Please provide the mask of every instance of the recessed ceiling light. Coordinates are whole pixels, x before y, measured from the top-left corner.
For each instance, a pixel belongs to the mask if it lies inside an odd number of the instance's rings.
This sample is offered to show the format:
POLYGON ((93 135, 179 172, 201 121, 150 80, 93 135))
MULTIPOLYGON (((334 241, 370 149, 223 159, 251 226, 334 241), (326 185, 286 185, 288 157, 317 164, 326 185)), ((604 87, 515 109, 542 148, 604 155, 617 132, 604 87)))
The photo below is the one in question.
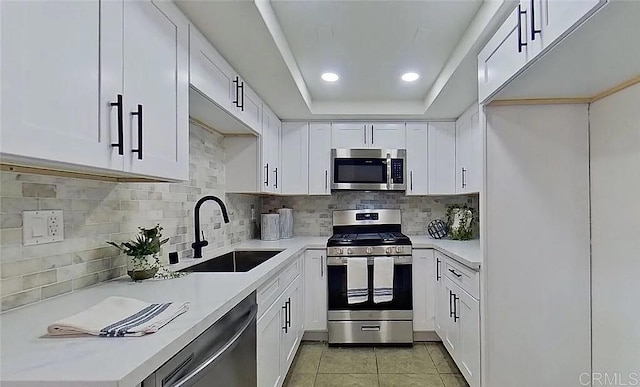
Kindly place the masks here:
POLYGON ((414 72, 407 72, 401 76, 401 79, 406 82, 411 82, 415 81, 420 78, 419 74, 418 74, 414 72))
POLYGON ((334 82, 338 80, 339 78, 339 76, 335 73, 330 72, 326 72, 321 75, 321 77, 322 79, 327 82, 334 82))

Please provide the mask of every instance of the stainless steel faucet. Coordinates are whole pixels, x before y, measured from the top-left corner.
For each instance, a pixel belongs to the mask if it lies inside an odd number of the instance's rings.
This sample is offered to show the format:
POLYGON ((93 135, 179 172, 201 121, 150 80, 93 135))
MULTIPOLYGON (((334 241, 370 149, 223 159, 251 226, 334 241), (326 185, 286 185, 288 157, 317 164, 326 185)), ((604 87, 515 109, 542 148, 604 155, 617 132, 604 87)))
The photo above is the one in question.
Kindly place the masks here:
POLYGON ((223 218, 225 223, 229 223, 229 220, 226 207, 222 200, 215 196, 205 196, 198 200, 195 207, 194 221, 195 237, 195 242, 191 244, 194 251, 194 258, 202 258, 202 248, 208 245, 208 241, 205 239, 204 232, 202 232, 202 241, 200 238, 201 231, 200 230, 200 208, 204 202, 211 200, 215 201, 220 207, 222 212, 223 218))

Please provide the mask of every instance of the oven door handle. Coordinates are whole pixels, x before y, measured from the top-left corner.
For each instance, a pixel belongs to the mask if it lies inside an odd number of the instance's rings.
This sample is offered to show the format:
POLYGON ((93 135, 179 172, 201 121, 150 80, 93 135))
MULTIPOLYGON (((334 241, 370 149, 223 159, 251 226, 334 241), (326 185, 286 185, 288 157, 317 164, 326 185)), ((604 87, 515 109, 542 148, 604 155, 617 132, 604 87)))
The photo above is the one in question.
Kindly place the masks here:
MULTIPOLYGON (((327 266, 347 266, 347 262, 349 258, 345 257, 327 257, 327 266)), ((396 256, 394 261, 394 265, 411 265, 413 261, 412 256, 396 256)), ((374 264, 374 260, 371 256, 368 260, 367 264, 370 266, 374 264)))

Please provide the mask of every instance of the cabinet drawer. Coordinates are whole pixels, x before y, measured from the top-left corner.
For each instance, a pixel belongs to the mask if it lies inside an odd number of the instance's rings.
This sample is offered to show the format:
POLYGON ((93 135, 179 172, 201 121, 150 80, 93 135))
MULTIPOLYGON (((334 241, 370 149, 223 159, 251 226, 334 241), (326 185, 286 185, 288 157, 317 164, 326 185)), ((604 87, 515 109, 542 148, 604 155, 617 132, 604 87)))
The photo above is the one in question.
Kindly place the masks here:
POLYGON ((258 306, 258 319, 267 310, 280 295, 284 289, 284 288, 280 286, 279 276, 274 276, 276 277, 270 280, 259 288, 256 295, 256 298, 258 306))
POLYGON ((442 272, 446 276, 475 298, 480 299, 479 295, 480 291, 479 286, 479 272, 473 270, 468 268, 449 257, 445 256, 444 264, 442 272))
POLYGON ((287 288, 300 273, 300 258, 299 256, 295 258, 293 263, 283 270, 279 276, 282 291, 287 288))

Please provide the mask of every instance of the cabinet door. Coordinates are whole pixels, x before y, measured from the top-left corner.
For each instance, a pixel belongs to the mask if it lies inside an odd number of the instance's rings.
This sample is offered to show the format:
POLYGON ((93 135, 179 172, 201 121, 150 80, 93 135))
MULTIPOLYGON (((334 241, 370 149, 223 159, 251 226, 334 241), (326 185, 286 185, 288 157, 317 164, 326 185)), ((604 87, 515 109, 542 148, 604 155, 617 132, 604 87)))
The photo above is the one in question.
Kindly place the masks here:
POLYGON ((480 130, 478 111, 478 107, 475 103, 471 108, 466 111, 456 122, 456 193, 463 193, 478 192, 479 188, 480 180, 479 176, 482 172, 481 167, 481 156, 482 140, 480 130))
POLYGON ((280 361, 281 345, 281 334, 285 323, 283 309, 284 302, 279 298, 263 315, 257 323, 257 375, 259 387, 276 387, 280 386, 282 381, 280 361))
POLYGON ((412 275, 413 279, 413 305, 414 315, 413 327, 414 331, 433 331, 435 328, 435 307, 434 254, 432 249, 426 250, 414 250, 413 257, 412 275))
POLYGON ((479 301, 475 299, 464 290, 459 287, 455 292, 456 296, 455 311, 458 318, 456 322, 458 329, 458 334, 459 342, 455 358, 461 372, 471 387, 476 387, 480 386, 480 352, 479 301))
POLYGON ((172 3, 160 1, 124 1, 124 77, 126 126, 129 130, 130 148, 124 150, 127 155, 125 168, 135 173, 181 180, 188 180, 188 136, 188 70, 188 21, 172 3))
POLYGON ((278 176, 280 145, 280 133, 281 125, 280 120, 264 105, 263 110, 261 144, 261 153, 262 157, 261 172, 263 177, 262 192, 271 193, 279 192, 281 185, 279 180, 282 176, 278 176))
POLYGON ((306 330, 313 331, 327 331, 327 301, 326 254, 324 250, 309 250, 305 253, 304 262, 304 272, 305 276, 304 281, 305 313, 305 318, 304 318, 306 330))
POLYGON ((236 108, 236 114, 245 124, 259 133, 262 127, 262 113, 263 105, 262 101, 252 89, 248 85, 243 79, 238 78, 238 81, 242 88, 235 92, 240 94, 240 100, 239 102, 240 106, 236 108))
POLYGON ((5 155, 35 157, 45 160, 121 170, 124 158, 111 144, 118 139, 117 110, 109 105, 109 101, 115 102, 118 94, 122 93, 121 85, 118 81, 103 105, 100 101, 99 74, 100 62, 100 1, 1 1, 1 29, 2 71, 1 152, 5 155), (110 125, 98 125, 100 107, 114 120, 110 125))
POLYGON ((281 376, 285 377, 293 361, 300 341, 300 331, 302 326, 303 316, 303 310, 301 281, 299 277, 293 282, 285 293, 284 302, 288 302, 285 312, 287 313, 286 319, 288 323, 286 331, 282 330, 281 367, 281 376))
POLYGON ((452 194, 456 193, 455 186, 455 156, 456 152, 455 141, 455 122, 430 122, 428 125, 428 188, 429 194, 435 195, 452 194))
POLYGON ((307 122, 283 122, 282 126, 280 142, 280 146, 281 152, 280 157, 282 194, 295 195, 304 195, 308 194, 309 181, 308 177, 309 169, 309 131, 307 122))
POLYGON ((435 294, 436 299, 435 304, 435 331, 444 343, 445 340, 445 327, 449 318, 449 309, 448 303, 449 297, 445 290, 444 281, 443 270, 445 258, 441 253, 434 251, 435 266, 434 270, 435 294))
POLYGON ((428 194, 428 153, 427 149, 428 139, 428 123, 406 123, 406 132, 407 166, 409 173, 409 181, 407 187, 406 195, 424 195, 428 194))
POLYGON ((331 162, 330 156, 332 144, 332 136, 331 123, 309 123, 309 172, 308 176, 309 182, 309 195, 331 195, 329 180, 330 172, 329 170, 331 162))
POLYGON ((405 122, 400 123, 375 123, 370 125, 371 129, 370 131, 371 135, 368 145, 373 148, 392 149, 405 149, 407 144, 406 143, 405 122))
POLYGON ((526 64, 527 60, 526 46, 519 46, 519 41, 525 44, 527 40, 526 21, 526 15, 519 14, 520 9, 516 8, 478 55, 478 84, 479 102, 482 103, 509 80, 514 74, 526 64))
POLYGON ((332 148, 366 148, 370 142, 371 130, 367 131, 367 124, 360 122, 336 123, 335 121, 332 125, 332 148))
POLYGON ((190 84, 201 93, 221 107, 230 112, 235 112, 236 107, 232 102, 235 95, 235 85, 233 82, 235 78, 235 73, 233 69, 219 53, 193 25, 190 25, 190 84))
POLYGON ((541 23, 536 28, 541 29, 545 47, 566 33, 571 31, 578 22, 589 15, 606 2, 602 0, 574 0, 570 1, 552 0, 539 0, 534 3, 535 7, 534 10, 536 18, 536 23, 541 23), (536 6, 540 2, 540 9, 536 6))
POLYGON ((460 330, 458 321, 454 321, 454 309, 458 295, 456 293, 459 288, 450 279, 445 276, 442 276, 445 293, 447 301, 447 307, 446 314, 448 317, 444 324, 444 334, 443 343, 453 358, 456 359, 460 340, 460 330))

